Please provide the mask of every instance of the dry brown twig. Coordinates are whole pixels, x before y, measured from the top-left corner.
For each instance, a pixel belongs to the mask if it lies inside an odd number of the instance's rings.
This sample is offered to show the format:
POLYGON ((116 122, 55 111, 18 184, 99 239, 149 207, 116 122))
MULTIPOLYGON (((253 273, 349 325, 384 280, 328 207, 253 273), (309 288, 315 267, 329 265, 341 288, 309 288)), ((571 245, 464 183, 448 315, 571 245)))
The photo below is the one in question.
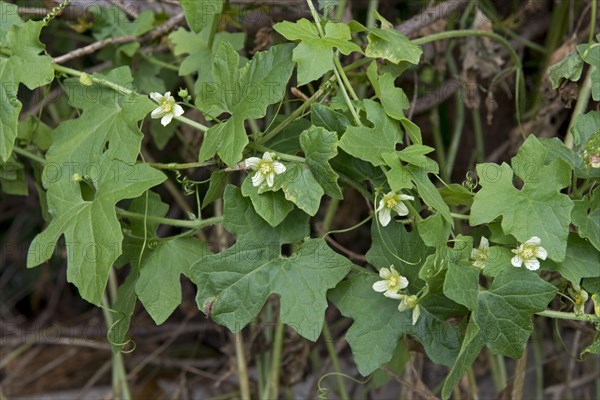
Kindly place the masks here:
POLYGON ((57 64, 61 64, 80 57, 93 53, 109 45, 129 43, 136 41, 144 42, 153 40, 165 34, 176 27, 178 25, 184 20, 184 13, 179 13, 168 20, 163 24, 155 28, 151 31, 141 37, 133 36, 125 36, 114 38, 108 38, 74 50, 61 56, 53 58, 53 62, 57 64))

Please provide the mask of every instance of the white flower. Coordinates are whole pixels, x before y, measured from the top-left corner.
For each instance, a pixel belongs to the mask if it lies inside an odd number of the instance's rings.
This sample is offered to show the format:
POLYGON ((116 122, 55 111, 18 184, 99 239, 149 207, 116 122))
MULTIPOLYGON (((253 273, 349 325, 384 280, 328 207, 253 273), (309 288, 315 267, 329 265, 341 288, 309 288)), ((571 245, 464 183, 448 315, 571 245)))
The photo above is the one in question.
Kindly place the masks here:
POLYGON ((516 254, 511 260, 512 265, 519 268, 524 263, 527 269, 531 270, 535 270, 539 269, 540 265, 538 258, 544 261, 547 257, 547 253, 545 249, 540 246, 542 240, 538 237, 534 236, 521 245, 516 249, 511 250, 516 254))
POLYGON ((489 243, 488 239, 482 236, 480 242, 479 249, 474 248, 472 249, 471 258, 473 261, 473 265, 478 268, 483 269, 488 258, 489 243))
POLYGON ((286 170, 286 168, 282 163, 273 160, 271 154, 268 152, 264 152, 262 159, 255 157, 251 157, 245 160, 245 164, 246 168, 250 168, 256 171, 255 175, 252 178, 252 182, 254 187, 260 186, 266 179, 268 187, 273 187, 275 175, 283 174, 286 170))
POLYGON ((417 302, 417 296, 413 295, 404 295, 397 309, 401 312, 411 309, 413 309, 412 318, 412 325, 415 325, 420 315, 420 308, 417 302))
POLYGON ((579 315, 583 315, 585 312, 585 304, 589 298, 589 294, 578 285, 573 285, 573 288, 568 290, 570 294, 573 298, 574 302, 574 308, 575 314, 579 315))
POLYGON ((372 287, 375 291, 379 292, 383 292, 384 296, 396 299, 400 299, 404 296, 398 293, 398 292, 408 286, 409 282, 405 277, 400 275, 395 269, 392 264, 389 269, 387 268, 381 268, 379 272, 380 277, 384 279, 374 283, 372 287))
POLYGON ((402 194, 398 194, 394 192, 391 192, 383 196, 379 203, 379 205, 375 211, 378 213, 378 218, 382 226, 387 226, 391 220, 391 211, 393 211, 400 216, 406 216, 409 212, 407 207, 403 202, 403 200, 414 200, 414 197, 412 196, 402 194))
POLYGON ((175 99, 169 91, 162 95, 156 92, 151 92, 150 97, 160 105, 151 112, 151 117, 155 119, 161 118, 161 123, 163 126, 167 126, 175 116, 181 116, 184 112, 183 108, 179 105, 175 103, 175 99))

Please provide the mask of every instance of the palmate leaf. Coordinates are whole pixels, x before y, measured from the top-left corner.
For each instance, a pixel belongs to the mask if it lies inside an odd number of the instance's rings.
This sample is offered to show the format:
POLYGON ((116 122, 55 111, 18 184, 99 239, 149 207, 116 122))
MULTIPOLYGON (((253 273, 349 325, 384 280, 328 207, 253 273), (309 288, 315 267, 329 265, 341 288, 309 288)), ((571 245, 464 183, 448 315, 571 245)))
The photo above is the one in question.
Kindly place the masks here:
POLYGON ((429 310, 435 310, 440 300, 432 296, 421 304, 421 314, 416 324, 412 325, 412 310, 398 312, 398 300, 390 299, 372 290, 372 284, 381 278, 373 274, 364 273, 356 275, 338 285, 329 295, 330 299, 343 315, 354 320, 345 337, 350 345, 359 372, 366 377, 392 358, 398 339, 405 334, 409 334, 422 343, 428 356, 435 362, 450 366, 454 363, 460 347, 460 335, 458 327, 448 323, 434 314, 429 310))
POLYGON ((333 158, 337 155, 338 139, 337 134, 319 127, 313 126, 300 134, 300 143, 305 156, 305 163, 311 170, 315 178, 326 194, 334 198, 340 199, 344 198, 337 182, 338 176, 329 163, 329 160, 333 158))
POLYGON ((519 268, 513 268, 505 271, 495 278, 490 290, 480 292, 478 299, 478 306, 474 313, 474 319, 480 330, 488 347, 495 353, 515 358, 520 357, 524 351, 525 345, 533 330, 531 316, 537 312, 543 311, 556 294, 557 288, 546 282, 535 273, 519 268))
POLYGON ((512 161, 512 168, 505 163, 500 166, 493 164, 478 164, 477 171, 482 189, 475 195, 469 221, 472 226, 491 222, 502 216, 501 226, 504 233, 513 235, 522 244, 534 236, 541 238, 543 247, 547 250, 549 259, 559 262, 565 258, 571 211, 574 205, 567 195, 559 193, 561 189, 568 186, 570 182, 570 168, 562 159, 556 159, 549 163, 546 162, 547 150, 534 135, 530 135, 512 161), (513 170, 525 183, 520 191, 513 185, 513 170))
POLYGON ((364 100, 364 105, 367 115, 367 119, 372 123, 373 127, 362 126, 360 127, 349 126, 340 140, 339 144, 342 149, 348 153, 362 160, 367 161, 376 166, 380 166, 385 164, 382 155, 389 152, 394 151, 397 144, 402 142, 402 132, 397 122, 388 116, 382 106, 371 100, 364 100))
POLYGON ((7 58, 0 55, 0 117, 0 164, 8 160, 13 148, 18 132, 18 117, 22 107, 21 103, 17 98, 18 86, 22 83, 31 90, 48 84, 54 79, 54 71, 52 67, 52 60, 48 55, 39 55, 44 49, 44 45, 38 40, 44 23, 31 21, 23 23, 18 16, 11 17, 11 12, 8 4, 0 2, 0 10, 2 10, 2 21, 0 46, 9 48, 11 55, 7 58))
POLYGON ((180 0, 180 4, 184 11, 187 23, 194 32, 199 32, 212 23, 214 17, 222 12, 223 4, 223 0, 204 0, 200 1, 196 0, 180 0))
POLYGON ((291 58, 292 45, 279 45, 271 47, 267 52, 257 53, 252 60, 241 69, 238 69, 239 55, 229 42, 222 41, 218 48, 213 61, 213 82, 203 87, 198 100, 200 108, 209 115, 216 116, 224 112, 230 113, 231 117, 226 121, 211 127, 206 133, 199 155, 199 160, 204 161, 218 154, 227 165, 233 168, 242 158, 242 152, 248 142, 244 121, 248 119, 255 119, 264 117, 268 106, 282 99, 293 68, 293 62, 291 58))
MULTIPOLYGON (((28 259, 28 266, 33 267, 49 259, 59 237, 63 234, 69 248, 67 279, 78 287, 82 297, 94 304, 99 304, 105 287, 110 267, 122 252, 122 238, 121 227, 116 215, 115 204, 121 200, 138 197, 146 190, 163 182, 166 178, 164 174, 145 165, 135 163, 141 144, 142 134, 137 125, 154 106, 145 96, 133 95, 123 96, 107 88, 81 86, 77 81, 66 81, 70 105, 84 110, 79 118, 61 123, 53 133, 53 143, 46 155, 46 163, 43 174, 43 184, 47 191, 47 200, 52 219, 47 229, 37 236, 32 243, 28 259)), ((114 70, 104 78, 121 85, 130 85, 132 80, 127 67, 114 70)))
POLYGON ((181 28, 169 35, 169 39, 173 45, 174 54, 178 56, 189 54, 182 61, 178 71, 180 76, 185 76, 194 73, 198 73, 198 78, 195 83, 194 88, 194 94, 200 93, 204 84, 213 80, 212 71, 213 63, 206 61, 213 59, 213 56, 221 41, 228 41, 236 51, 244 47, 245 33, 239 33, 219 32, 215 34, 212 49, 208 46, 210 30, 206 29, 198 33, 188 31, 183 28, 181 28))
POLYGON ((222 324, 237 333, 255 318, 271 293, 279 294, 281 301, 281 321, 289 325, 305 338, 315 341, 320 334, 327 305, 326 292, 337 284, 351 269, 351 262, 331 250, 323 239, 306 240, 290 258, 282 257, 280 249, 281 244, 297 240, 300 232, 284 232, 288 229, 298 230, 285 221, 277 228, 271 228, 254 212, 249 200, 244 198, 236 187, 228 186, 224 196, 225 227, 237 235, 238 241, 235 245, 219 254, 211 255, 197 261, 191 268, 193 280, 199 287, 197 301, 199 308, 212 317, 215 322, 222 324), (255 226, 252 221, 258 221, 255 226))
MULTIPOLYGON (((119 263, 130 262, 139 273, 135 285, 135 293, 156 324, 162 324, 182 302, 181 275, 189 277, 191 264, 209 253, 206 244, 196 239, 188 237, 178 237, 167 239, 158 238, 157 232, 158 224, 150 221, 146 222, 146 238, 147 246, 143 248, 144 240, 144 220, 132 220, 129 226, 132 235, 125 238, 123 255, 119 258, 119 263), (142 249, 143 251, 141 264, 138 263, 142 249)), ((129 211, 156 217, 165 217, 168 211, 168 205, 162 202, 158 194, 149 191, 147 198, 145 194, 131 202, 129 211)))
POLYGON ((123 236, 114 205, 120 200, 138 197, 146 190, 163 182, 166 178, 164 174, 145 165, 132 166, 111 158, 107 152, 97 162, 95 166, 98 174, 91 183, 95 192, 92 200, 86 197, 82 191, 82 184, 74 180, 66 161, 62 161, 58 174, 65 177, 53 182, 46 179, 45 184, 48 190, 48 203, 53 219, 47 228, 35 237, 30 247, 27 263, 28 268, 37 266, 50 258, 60 236, 64 235, 68 253, 67 280, 75 285, 79 290, 82 298, 96 305, 100 304, 107 281, 110 267, 121 253, 123 236), (115 176, 114 170, 130 168, 134 171, 127 175, 115 176))
POLYGON ((351 41, 351 31, 347 24, 341 23, 327 22, 325 26, 325 37, 321 38, 316 26, 307 19, 303 18, 294 23, 286 21, 274 25, 273 28, 287 39, 293 41, 301 41, 294 50, 293 55, 293 60, 298 63, 298 85, 301 86, 320 78, 326 73, 334 69, 333 54, 334 48, 337 48, 343 54, 347 55, 354 51, 362 53, 361 48, 351 41))

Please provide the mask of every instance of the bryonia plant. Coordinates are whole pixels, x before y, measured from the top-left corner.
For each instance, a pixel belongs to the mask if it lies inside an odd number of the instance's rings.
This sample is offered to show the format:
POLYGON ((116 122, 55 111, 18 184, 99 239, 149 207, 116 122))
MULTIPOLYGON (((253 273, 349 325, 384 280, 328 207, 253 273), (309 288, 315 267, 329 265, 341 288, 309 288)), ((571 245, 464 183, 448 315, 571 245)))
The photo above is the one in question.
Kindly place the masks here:
MULTIPOLYGON (((600 113, 579 107, 565 141, 528 135, 510 164, 479 163, 476 167, 476 180, 465 185, 443 181, 438 163, 429 155, 438 150, 424 144, 419 127, 407 116, 411 103, 395 82, 405 71, 418 69, 424 43, 453 38, 484 36, 505 46, 514 65, 517 116, 524 107, 520 61, 505 39, 489 31, 465 30, 449 31, 409 40, 377 13, 377 26, 337 22, 323 17, 309 1, 311 17, 274 24, 273 44, 251 56, 243 51, 244 35, 221 30, 222 1, 202 1, 180 1, 190 29, 180 28, 167 36, 171 57, 140 48, 138 43, 116 44, 111 68, 91 74, 64 66, 46 52, 40 37, 53 19, 22 21, 14 6, 0 1, 0 77, 2 84, 0 159, 2 189, 9 194, 27 195, 24 161, 44 168, 34 175, 47 227, 32 241, 26 266, 35 267, 50 259, 61 236, 69 248, 67 279, 77 287, 82 298, 109 311, 110 339, 116 354, 123 348, 135 303, 139 300, 157 324, 162 324, 182 301, 181 274, 197 285, 196 305, 214 321, 237 333, 255 320, 272 293, 280 297, 280 320, 308 340, 317 340, 322 333, 326 308, 334 307, 353 322, 345 335, 360 373, 367 376, 388 362, 406 335, 418 340, 431 361, 451 367, 440 395, 445 399, 485 346, 496 354, 519 359, 533 330, 532 315, 586 321, 600 329, 600 308, 585 308, 587 297, 600 296, 600 190, 596 189, 600 170, 600 113), (362 265, 354 264, 352 254, 335 252, 327 243, 332 217, 351 190, 359 193, 370 207, 372 215, 351 229, 370 223, 372 244, 362 265), (19 84, 33 90, 55 82, 68 97, 68 108, 77 116, 48 126, 34 115, 22 120, 19 84), (141 150, 144 137, 161 149, 185 125, 201 140, 194 163, 178 163, 176 158, 148 163, 141 150), (197 207, 186 220, 167 218, 169 207, 154 190, 171 178, 176 178, 185 194, 195 195, 197 207), (205 241, 204 229, 220 224, 237 240, 230 248, 220 249, 205 241), (202 169, 210 175, 206 185, 181 176, 202 169), (160 224, 181 228, 182 233, 169 237, 158 236, 160 224), (119 288, 109 276, 114 268, 130 272, 119 288), (370 90, 356 91, 348 72, 355 71, 370 90), (292 84, 307 94, 297 106, 288 93, 292 84), (174 69, 188 87, 175 99, 174 69), (568 300, 565 311, 547 308, 558 295, 568 300), (211 203, 222 204, 222 214, 208 212, 211 203), (112 294, 110 303, 105 294, 109 281, 112 294), (159 117, 164 130, 150 122, 159 117), (135 74, 128 61, 137 59, 135 74), (323 222, 319 210, 326 209, 323 222)), ((600 43, 590 40, 549 70, 555 89, 564 79, 578 81, 585 65, 589 64, 582 95, 600 101, 600 43)), ((131 21, 116 7, 95 11, 94 38, 101 41, 148 34, 158 23, 150 10, 131 21)), ((585 351, 600 354, 599 336, 585 351)))

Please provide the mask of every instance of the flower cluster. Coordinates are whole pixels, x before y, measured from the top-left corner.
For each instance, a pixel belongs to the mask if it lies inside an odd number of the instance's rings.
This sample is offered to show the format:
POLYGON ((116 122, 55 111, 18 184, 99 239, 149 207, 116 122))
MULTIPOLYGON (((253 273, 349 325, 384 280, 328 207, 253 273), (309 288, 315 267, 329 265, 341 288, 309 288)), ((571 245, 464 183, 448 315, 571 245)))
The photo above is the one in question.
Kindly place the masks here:
POLYGON ((420 313, 417 296, 401 293, 402 290, 408 287, 409 282, 407 278, 399 274, 393 264, 388 268, 380 268, 379 275, 383 280, 378 281, 373 284, 372 288, 377 292, 383 293, 383 295, 389 298, 401 300, 398 309, 401 313, 402 312, 413 308, 412 319, 413 326, 418 320, 420 313))
POLYGON ((245 160, 245 167, 256 171, 252 178, 252 184, 256 187, 261 185, 266 180, 268 187, 273 187, 275 175, 283 174, 286 170, 286 167, 278 161, 274 160, 269 152, 264 152, 262 159, 257 157, 251 157, 245 160))

